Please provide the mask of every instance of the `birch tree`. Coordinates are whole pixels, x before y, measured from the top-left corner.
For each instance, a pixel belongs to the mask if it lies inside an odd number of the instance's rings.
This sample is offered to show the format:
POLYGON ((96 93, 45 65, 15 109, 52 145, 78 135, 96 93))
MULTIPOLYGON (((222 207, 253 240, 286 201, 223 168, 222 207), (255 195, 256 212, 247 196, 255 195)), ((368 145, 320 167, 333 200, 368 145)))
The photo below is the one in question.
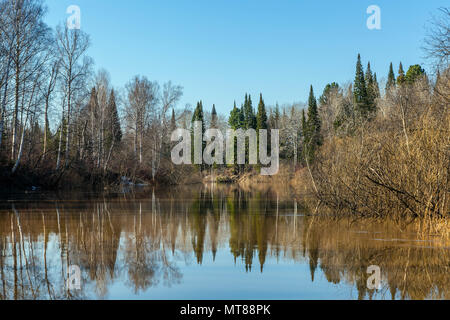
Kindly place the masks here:
MULTIPOLYGON (((85 82, 90 73, 90 68, 92 64, 92 60, 85 54, 90 44, 89 36, 79 29, 69 29, 65 24, 64 27, 58 26, 56 33, 56 41, 57 51, 61 62, 60 67, 61 90, 65 98, 63 106, 63 118, 65 114, 65 119, 67 127, 65 146, 65 166, 67 166, 70 154, 71 124, 71 119, 73 103, 76 99, 78 95, 82 94, 85 89, 85 82)), ((57 171, 60 167, 61 157, 61 141, 58 147, 58 154, 56 167, 57 171)))

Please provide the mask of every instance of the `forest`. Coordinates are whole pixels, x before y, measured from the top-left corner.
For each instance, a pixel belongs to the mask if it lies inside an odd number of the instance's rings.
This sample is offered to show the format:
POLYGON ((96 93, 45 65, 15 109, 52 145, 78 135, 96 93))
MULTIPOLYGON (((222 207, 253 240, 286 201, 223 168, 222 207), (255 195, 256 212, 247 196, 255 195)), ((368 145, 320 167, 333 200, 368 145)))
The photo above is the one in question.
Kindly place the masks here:
MULTIPOLYGON (((450 179, 450 70, 449 65, 450 43, 450 8, 441 8, 431 25, 429 34, 424 41, 424 51, 432 67, 426 69, 418 64, 407 67, 398 62, 386 66, 386 81, 379 81, 380 76, 372 72, 372 64, 357 54, 354 80, 341 84, 332 81, 323 89, 309 87, 309 100, 305 103, 266 105, 262 94, 256 99, 247 93, 241 102, 234 102, 230 115, 218 115, 215 106, 204 106, 200 98, 195 107, 179 105, 183 92, 183 86, 170 82, 160 83, 138 74, 121 88, 114 88, 108 70, 96 69, 89 55, 90 36, 80 29, 71 29, 62 24, 53 29, 44 23, 47 8, 41 0, 0 0, 0 188, 6 191, 10 189, 62 189, 72 187, 106 188, 126 183, 168 185, 200 182, 211 174, 216 182, 232 182, 252 173, 257 174, 261 168, 257 165, 207 165, 175 166, 171 160, 171 133, 177 128, 191 129, 193 121, 203 121, 204 128, 237 129, 280 129, 280 159, 289 183, 302 186, 323 206, 334 212, 345 212, 361 216, 382 217, 389 216, 400 219, 425 218, 443 220, 448 224, 450 179)), ((434 222, 427 226, 433 230, 438 224, 434 222)))

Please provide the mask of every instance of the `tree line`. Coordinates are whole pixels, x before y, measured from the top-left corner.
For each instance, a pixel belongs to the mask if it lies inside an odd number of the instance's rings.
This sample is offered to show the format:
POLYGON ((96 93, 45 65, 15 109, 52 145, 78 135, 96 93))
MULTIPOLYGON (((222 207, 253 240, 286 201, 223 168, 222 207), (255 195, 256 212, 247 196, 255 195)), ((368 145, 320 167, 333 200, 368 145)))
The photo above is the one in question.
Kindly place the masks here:
MULTIPOLYGON (((167 156, 167 136, 173 121, 170 115, 182 96, 183 88, 168 81, 162 85, 143 76, 136 76, 127 83, 124 89, 114 90, 108 72, 104 70, 94 71, 92 59, 87 55, 91 43, 89 35, 78 29, 70 29, 65 25, 58 25, 54 30, 44 23, 46 8, 42 0, 1 0, 0 5, 0 159, 1 175, 5 180, 14 181, 16 176, 26 179, 27 174, 36 175, 43 184, 60 185, 63 177, 96 183, 108 174, 134 176, 141 170, 154 180, 161 165, 161 156, 167 156)), ((177 110, 177 119, 184 113, 177 110)))
MULTIPOLYGON (((385 83, 380 83, 369 62, 364 69, 360 54, 356 61, 355 80, 351 83, 339 84, 335 82, 327 84, 318 99, 311 85, 307 103, 267 106, 261 93, 255 108, 251 95, 246 94, 240 107, 235 101, 228 117, 218 113, 214 105, 206 110, 200 100, 192 111, 190 106, 178 107, 184 88, 169 82, 162 84, 137 74, 122 88, 113 88, 107 70, 94 71, 93 60, 87 55, 91 40, 85 32, 59 24, 54 30, 44 23, 46 8, 42 0, 0 0, 0 176, 7 183, 30 179, 45 187, 80 183, 101 184, 107 181, 150 181, 161 183, 182 183, 184 178, 205 170, 207 166, 175 167, 171 160, 171 133, 177 128, 191 129, 194 121, 203 121, 203 132, 207 127, 222 129, 280 129, 280 158, 292 163, 295 169, 307 168, 316 193, 324 203, 357 211, 363 201, 355 200, 356 194, 368 192, 377 199, 374 194, 389 194, 404 210, 417 215, 425 209, 444 213, 449 198, 442 194, 448 184, 448 173, 441 170, 448 167, 448 113, 449 97, 448 40, 447 36, 449 11, 441 8, 443 19, 435 21, 426 42, 427 51, 439 70, 431 79, 419 64, 410 66, 406 72, 401 62, 396 76, 391 62, 385 83), (436 146, 426 145, 432 139, 424 134, 432 135, 436 146), (422 178, 410 182, 407 177, 418 176, 422 178), (405 158, 399 156, 404 144, 405 158), (406 184, 411 184, 411 190, 403 190, 406 184), (421 181, 435 176, 435 181, 421 181), (435 159, 434 167, 426 162, 435 159), (427 185, 432 192, 422 190, 427 185), (344 180, 343 170, 349 174, 344 180), (336 185, 331 189, 334 177, 336 185)), ((234 165, 234 174, 242 174, 260 167, 234 165)), ((214 164, 210 169, 228 169, 214 164)))

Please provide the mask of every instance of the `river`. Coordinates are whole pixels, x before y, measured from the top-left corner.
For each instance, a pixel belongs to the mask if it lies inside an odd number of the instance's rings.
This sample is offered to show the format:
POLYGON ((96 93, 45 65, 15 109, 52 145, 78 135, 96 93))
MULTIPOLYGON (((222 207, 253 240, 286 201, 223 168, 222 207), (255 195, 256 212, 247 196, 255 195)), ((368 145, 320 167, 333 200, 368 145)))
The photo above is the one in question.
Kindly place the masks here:
POLYGON ((59 195, 40 193, 9 195, 0 200, 0 299, 284 299, 450 299, 450 251, 448 245, 435 236, 419 236, 412 225, 400 225, 394 222, 329 218, 311 214, 305 209, 303 200, 273 189, 248 191, 231 185, 222 187, 195 186, 160 190, 147 189, 101 194, 79 192, 59 195), (379 270, 379 284, 370 280, 374 270, 379 270), (79 279, 72 280, 80 270, 79 279))

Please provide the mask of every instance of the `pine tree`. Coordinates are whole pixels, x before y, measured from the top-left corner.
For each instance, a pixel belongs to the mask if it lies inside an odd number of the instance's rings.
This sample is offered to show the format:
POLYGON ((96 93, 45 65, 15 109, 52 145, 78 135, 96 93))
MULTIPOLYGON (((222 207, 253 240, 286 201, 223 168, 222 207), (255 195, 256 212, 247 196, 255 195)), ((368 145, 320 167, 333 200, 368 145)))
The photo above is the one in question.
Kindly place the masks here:
MULTIPOLYGON (((260 94, 260 98, 258 106, 258 109, 256 117, 256 121, 257 141, 258 143, 257 146, 258 155, 260 151, 260 143, 259 136, 260 130, 264 130, 268 129, 268 122, 267 124, 268 119, 265 107, 265 104, 263 99, 262 94, 260 94)), ((266 151, 270 149, 271 141, 269 136, 268 138, 266 147, 268 148, 266 151)))
MULTIPOLYGON (((230 128, 234 130, 236 130, 240 129, 244 127, 244 116, 243 112, 244 110, 244 106, 241 107, 243 108, 237 108, 236 103, 237 102, 234 102, 234 106, 231 112, 230 111, 230 116, 228 122, 230 128)), ((240 167, 237 163, 237 148, 236 144, 237 142, 237 138, 235 138, 233 143, 235 151, 234 156, 234 161, 235 163, 233 167, 235 172, 238 172, 240 167)))
POLYGON ((306 158, 310 163, 314 158, 314 156, 317 149, 322 143, 321 130, 321 123, 320 118, 318 112, 317 101, 314 95, 314 90, 311 84, 309 97, 308 102, 308 111, 306 123, 306 130, 304 130, 304 150, 306 154, 306 158))
POLYGON ((110 122, 107 134, 107 142, 108 144, 112 143, 113 140, 115 144, 121 141, 122 137, 122 132, 120 124, 120 120, 118 114, 115 95, 114 91, 112 88, 110 95, 110 97, 108 105, 108 114, 110 117, 110 122))
POLYGON ((388 78, 386 86, 386 91, 390 90, 391 88, 395 87, 396 81, 395 74, 394 74, 392 62, 391 61, 389 69, 388 78))
POLYGON ((368 111, 371 112, 375 111, 375 102, 376 96, 374 84, 374 80, 373 75, 371 69, 370 62, 368 62, 367 70, 366 71, 365 75, 365 79, 367 95, 368 111))
POLYGON ((275 108, 274 115, 274 129, 279 129, 280 123, 280 111, 278 103, 277 103, 275 108))
POLYGON ((374 73, 373 80, 373 86, 374 90, 375 98, 379 98, 380 97, 380 93, 379 84, 377 80, 377 75, 378 74, 374 73))
POLYGON ((357 111, 362 115, 366 116, 370 110, 369 100, 368 98, 366 85, 364 71, 361 63, 361 59, 360 54, 358 54, 355 79, 353 88, 354 104, 357 111))
POLYGON ((400 62, 398 74, 397 81, 397 83, 399 86, 405 83, 406 79, 404 70, 403 69, 402 63, 400 62))
POLYGON ((425 70, 419 65, 418 64, 410 66, 406 74, 406 81, 408 84, 412 84, 413 83, 417 80, 424 76, 425 76, 425 70))
POLYGON ((217 112, 214 103, 212 108, 211 115, 211 128, 217 128, 218 124, 217 116, 217 112))
POLYGON ((274 110, 271 108, 269 108, 268 124, 268 128, 274 128, 275 124, 274 115, 274 110))
POLYGON ((244 105, 243 106, 242 111, 244 118, 244 128, 247 129, 253 128, 254 129, 256 128, 256 124, 254 112, 252 104, 251 96, 246 94, 245 97, 244 105))
MULTIPOLYGON (((202 101, 199 101, 193 114, 191 122, 191 131, 192 141, 194 141, 194 122, 199 121, 201 122, 202 128, 201 127, 202 132, 202 136, 204 135, 205 131, 203 108, 202 101)), ((192 143, 192 159, 194 163, 194 143, 192 143)), ((203 151, 207 143, 205 143, 202 138, 202 149, 203 151)), ((203 170, 204 166, 202 164, 199 169, 203 170)))
POLYGON ((256 118, 256 127, 257 131, 262 129, 266 129, 268 128, 267 123, 267 115, 263 98, 262 99, 262 94, 260 94, 260 100, 258 106, 258 110, 256 118))
POLYGON ((192 120, 192 124, 196 121, 201 121, 202 123, 202 131, 204 134, 205 129, 204 124, 204 117, 203 110, 202 101, 199 101, 193 114, 192 120))
POLYGON ((228 123, 231 129, 236 130, 243 127, 244 123, 244 118, 242 112, 242 110, 236 107, 236 102, 234 102, 234 107, 231 112, 230 115, 228 123))

